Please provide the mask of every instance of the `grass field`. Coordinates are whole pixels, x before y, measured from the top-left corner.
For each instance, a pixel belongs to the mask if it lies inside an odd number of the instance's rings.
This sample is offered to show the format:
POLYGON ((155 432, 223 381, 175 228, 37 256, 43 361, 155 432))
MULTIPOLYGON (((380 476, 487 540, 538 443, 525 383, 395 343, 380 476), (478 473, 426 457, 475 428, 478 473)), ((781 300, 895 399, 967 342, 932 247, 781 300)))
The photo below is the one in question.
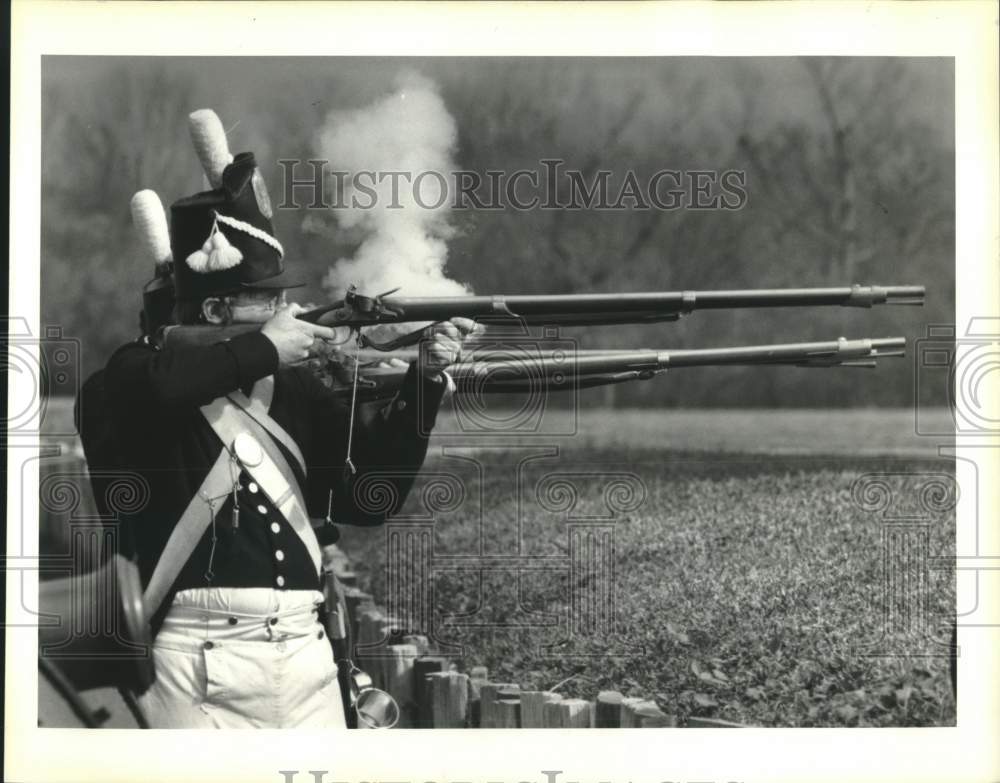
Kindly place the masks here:
MULTIPOLYGON (((434 530, 434 627, 437 640, 459 646, 465 666, 487 665, 492 679, 544 690, 572 676, 559 691, 591 699, 602 688, 655 699, 666 712, 679 716, 701 715, 765 726, 901 726, 953 724, 955 715, 945 647, 954 611, 954 581, 948 572, 927 571, 919 557, 885 544, 886 518, 866 507, 852 487, 863 475, 882 472, 894 495, 891 515, 916 514, 931 557, 954 555, 955 515, 948 503, 922 506, 921 493, 931 474, 953 475, 952 462, 935 457, 936 447, 912 435, 912 413, 863 411, 809 412, 584 412, 578 436, 561 440, 558 455, 524 462, 518 491, 517 464, 549 441, 441 453, 449 437, 435 439, 426 472, 454 474, 463 485, 464 501, 436 518, 434 530), (584 628, 601 620, 587 601, 609 589, 596 575, 582 581, 565 568, 568 544, 566 517, 539 501, 542 490, 555 474, 570 474, 576 517, 607 515, 603 492, 614 476, 631 475, 647 496, 638 509, 619 515, 614 525, 614 632, 569 634, 571 610, 584 628), (474 562, 480 554, 543 558, 540 568, 483 568, 474 562), (573 595, 585 601, 572 611, 573 595), (884 587, 891 570, 893 590, 884 587)), ((344 528, 343 546, 361 574, 362 587, 386 596, 386 537, 374 531, 344 528)), ((419 513, 422 486, 418 483, 404 512, 419 513)))

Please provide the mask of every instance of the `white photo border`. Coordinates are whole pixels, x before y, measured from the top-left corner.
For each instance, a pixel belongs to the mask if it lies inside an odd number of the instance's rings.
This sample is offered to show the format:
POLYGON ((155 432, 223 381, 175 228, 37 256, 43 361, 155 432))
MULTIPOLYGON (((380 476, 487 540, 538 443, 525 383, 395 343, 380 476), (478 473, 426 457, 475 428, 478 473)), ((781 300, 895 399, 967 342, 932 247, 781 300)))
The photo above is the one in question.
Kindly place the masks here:
MULTIPOLYGON (((954 58, 956 85, 957 329, 974 317, 998 317, 998 85, 997 8, 990 2, 532 3, 262 3, 20 2, 12 8, 10 238, 10 316, 24 318, 32 334, 39 334, 40 105, 41 55, 453 55, 781 56, 785 55, 932 56, 954 58)), ((492 782, 547 781, 543 770, 561 770, 560 783, 697 781, 1000 780, 995 738, 1000 736, 997 571, 980 574, 978 623, 960 623, 958 727, 915 729, 791 729, 614 731, 420 732, 330 734, 304 731, 215 732, 43 729, 37 728, 37 635, 30 626, 6 629, 5 779, 17 781, 227 781, 283 783, 282 770, 299 770, 294 782, 314 780, 307 770, 328 770, 322 781, 492 782)), ((957 443, 958 452, 977 463, 981 494, 959 504, 958 515, 977 513, 983 522, 999 519, 996 489, 986 477, 997 474, 999 438, 989 442, 957 443)), ((37 552, 37 529, 15 536, 16 513, 37 524, 37 497, 20 497, 18 481, 8 481, 8 557, 37 552)), ((29 570, 7 570, 7 618, 31 606, 38 582, 29 570)), ((982 528, 979 542, 958 541, 958 552, 1000 553, 998 530, 982 528)), ((38 447, 8 448, 9 477, 17 477, 38 447)), ((959 579, 959 606, 971 604, 959 579)), ((9 397, 23 392, 13 377, 9 397)), ((994 399, 992 421, 1000 420, 994 399)))

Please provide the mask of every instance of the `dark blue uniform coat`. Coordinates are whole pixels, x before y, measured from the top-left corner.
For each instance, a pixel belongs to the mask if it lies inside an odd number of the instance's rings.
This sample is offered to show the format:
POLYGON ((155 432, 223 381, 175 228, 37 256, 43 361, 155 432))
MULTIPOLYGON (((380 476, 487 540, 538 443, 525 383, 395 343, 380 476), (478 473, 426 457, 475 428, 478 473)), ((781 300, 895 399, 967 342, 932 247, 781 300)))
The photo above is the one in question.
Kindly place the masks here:
MULTIPOLYGON (((400 506, 425 458, 429 436, 446 384, 424 379, 412 365, 399 395, 382 408, 358 408, 351 459, 359 471, 353 477, 345 469, 349 411, 307 368, 278 368, 277 350, 266 336, 255 331, 212 346, 183 346, 157 350, 140 341, 124 346, 113 355, 105 370, 105 386, 117 467, 139 473, 148 484, 148 498, 136 512, 121 520, 130 526, 144 585, 148 581, 172 530, 224 447, 200 412, 199 407, 238 388, 248 392, 255 381, 273 374, 276 382, 269 415, 293 437, 306 461, 307 475, 303 476, 291 454, 279 445, 300 481, 311 517, 326 517, 332 491, 332 518, 337 524, 378 525, 400 506), (392 488, 389 494, 358 491, 371 484, 372 473, 384 473, 392 488)), ((319 589, 318 575, 303 543, 245 472, 238 474, 239 527, 232 526, 233 493, 217 501, 214 554, 209 526, 180 574, 153 624, 157 626, 175 591, 195 587, 276 587, 280 589, 319 589)))

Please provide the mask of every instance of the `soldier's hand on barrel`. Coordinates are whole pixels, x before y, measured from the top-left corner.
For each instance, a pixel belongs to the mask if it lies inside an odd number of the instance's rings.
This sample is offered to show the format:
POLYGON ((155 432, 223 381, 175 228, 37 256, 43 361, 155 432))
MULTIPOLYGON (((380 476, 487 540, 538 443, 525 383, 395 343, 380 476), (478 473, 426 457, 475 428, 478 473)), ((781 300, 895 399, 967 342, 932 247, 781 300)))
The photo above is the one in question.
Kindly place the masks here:
POLYGON ((303 307, 294 303, 280 308, 262 327, 261 332, 274 344, 278 354, 280 367, 291 365, 310 359, 313 344, 316 339, 332 340, 336 336, 333 329, 297 319, 296 315, 304 311, 303 307))
POLYGON ((482 327, 471 319, 457 317, 446 321, 433 324, 425 329, 421 366, 421 370, 426 377, 435 378, 450 365, 461 359, 462 346, 468 336, 482 332, 482 327))

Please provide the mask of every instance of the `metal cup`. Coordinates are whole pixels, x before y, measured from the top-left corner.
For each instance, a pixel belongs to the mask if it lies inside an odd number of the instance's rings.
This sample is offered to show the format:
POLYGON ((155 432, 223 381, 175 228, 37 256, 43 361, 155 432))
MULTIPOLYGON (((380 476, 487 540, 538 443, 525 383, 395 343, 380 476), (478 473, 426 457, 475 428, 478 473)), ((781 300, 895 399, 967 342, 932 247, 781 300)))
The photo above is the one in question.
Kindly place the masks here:
POLYGON ((400 709, 398 704, 390 694, 380 689, 374 687, 370 676, 356 667, 352 667, 350 676, 352 705, 358 718, 358 726, 370 729, 391 729, 398 723, 400 716, 400 709))
POLYGON ((374 688, 369 688, 360 693, 354 707, 357 714, 359 727, 374 729, 391 729, 398 723, 400 715, 400 709, 394 698, 388 693, 382 690, 374 688))

